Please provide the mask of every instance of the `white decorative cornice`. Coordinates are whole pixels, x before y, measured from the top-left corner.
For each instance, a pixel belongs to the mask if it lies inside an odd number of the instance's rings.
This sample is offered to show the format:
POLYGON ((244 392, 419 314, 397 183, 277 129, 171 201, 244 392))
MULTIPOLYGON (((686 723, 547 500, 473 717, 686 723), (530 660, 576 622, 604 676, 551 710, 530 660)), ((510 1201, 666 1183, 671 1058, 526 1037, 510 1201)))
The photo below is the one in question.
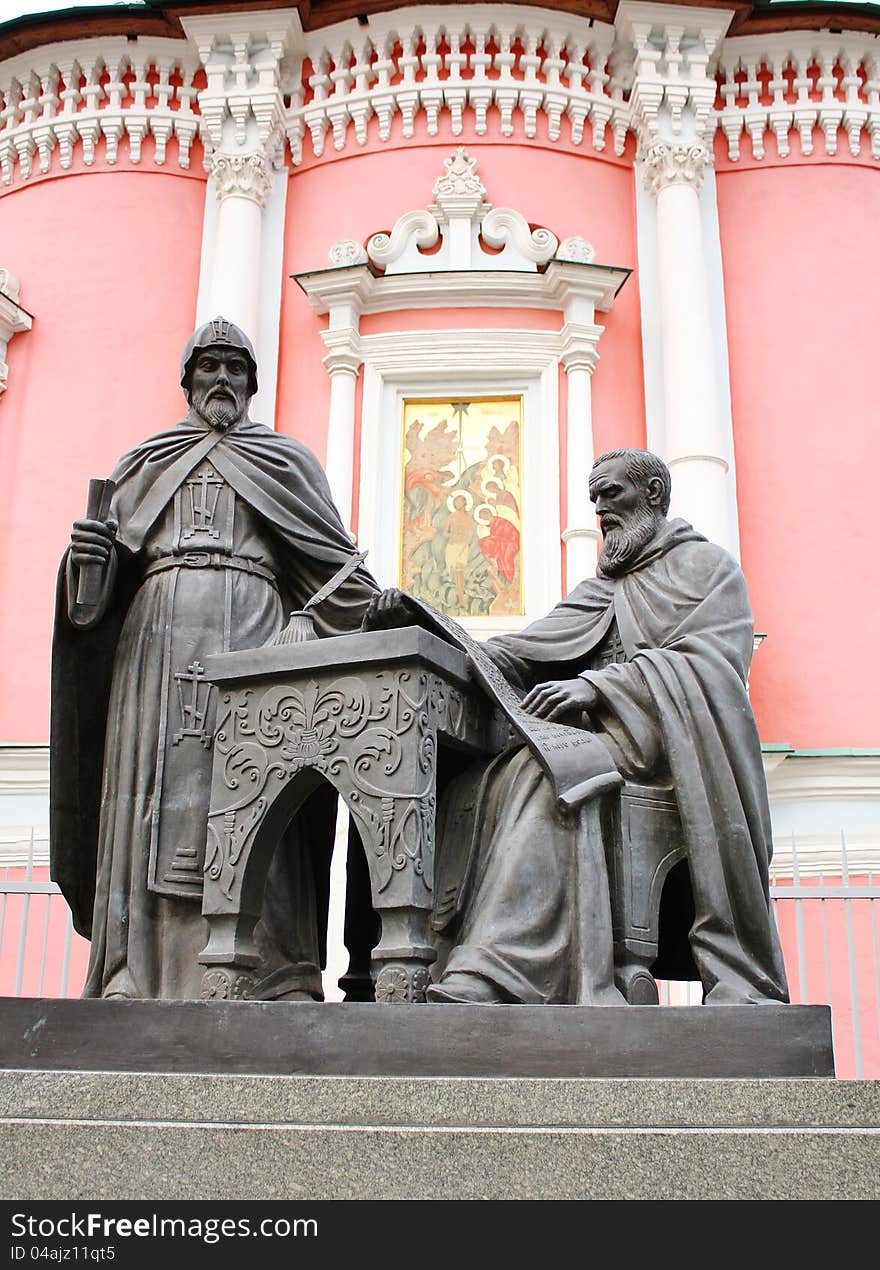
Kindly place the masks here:
POLYGON ((701 142, 670 142, 662 140, 655 140, 649 143, 643 153, 645 187, 656 196, 669 185, 684 184, 699 189, 703 181, 706 167, 711 163, 711 156, 707 147, 701 142))
POLYGON ((281 166, 286 139, 294 166, 323 155, 330 139, 333 151, 414 136, 418 118, 432 137, 448 117, 454 137, 470 122, 477 136, 590 147, 595 154, 622 154, 631 131, 643 150, 652 139, 710 141, 720 129, 731 160, 739 159, 744 134, 753 158, 796 159, 819 145, 832 156, 845 144, 855 157, 868 136, 872 158, 880 161, 880 36, 862 32, 794 31, 725 38, 732 10, 621 0, 613 26, 566 13, 516 4, 425 5, 371 15, 367 27, 352 19, 303 34, 295 8, 183 16, 188 39, 102 37, 45 45, 0 64, 0 172, 4 183, 70 167, 78 149, 88 165, 99 155, 165 165, 169 152, 186 169, 193 139, 200 130, 208 156, 215 149, 264 149, 274 166, 281 166), (199 69, 208 81, 201 94, 192 84, 199 69))
POLYGON ((724 105, 713 114, 713 121, 726 140, 729 159, 739 160, 743 134, 749 138, 752 158, 763 161, 767 153, 766 139, 772 137, 771 153, 784 160, 792 156, 792 137, 796 138, 795 156, 814 153, 814 130, 822 132, 821 145, 827 155, 837 154, 842 131, 852 156, 860 155, 863 135, 869 137, 872 159, 880 160, 880 36, 856 32, 811 31, 807 30, 733 38, 725 41, 719 57, 718 86, 724 105))
POLYGON ((872 158, 880 161, 880 36, 861 32, 799 31, 725 38, 732 10, 691 5, 666 5, 621 0, 613 26, 566 13, 516 4, 425 5, 371 15, 366 27, 351 19, 303 34, 295 8, 183 16, 188 39, 102 37, 45 45, 0 64, 0 173, 4 182, 70 168, 78 150, 89 165, 102 153, 112 165, 121 156, 162 166, 171 158, 186 169, 193 139, 200 130, 206 152, 262 148, 276 168, 283 163, 286 141, 293 166, 350 147, 414 138, 417 118, 429 136, 437 136, 444 118, 458 137, 468 123, 477 136, 589 147, 595 155, 622 155, 631 131, 643 151, 652 139, 710 142, 720 129, 730 158, 738 160, 744 134, 753 158, 795 159, 819 146, 833 156, 844 144, 855 157, 868 136, 872 158), (200 69, 208 82, 200 93, 192 84, 200 69))
MULTIPOLYGON (((774 805, 785 803, 818 802, 868 801, 880 804, 880 754, 805 754, 793 751, 782 753, 782 761, 769 764, 768 785, 774 805)), ((771 752, 769 756, 765 754, 765 770, 768 766, 767 759, 776 759, 777 755, 771 752)), ((877 832, 880 839, 880 815, 877 816, 877 832)))
POLYGON ((101 146, 107 163, 116 163, 125 143, 131 163, 143 162, 143 142, 149 134, 154 140, 150 161, 161 167, 166 163, 170 139, 177 139, 176 165, 188 169, 191 145, 198 131, 199 117, 192 105, 198 93, 192 82, 200 62, 186 41, 143 37, 132 43, 120 36, 69 41, 36 48, 0 64, 0 172, 4 184, 72 167, 74 153, 80 151, 87 166, 93 164, 101 146))
POLYGON ((30 330, 32 326, 32 317, 19 304, 20 282, 8 269, 0 268, 0 394, 6 390, 8 378, 8 366, 5 360, 8 346, 14 334, 30 330))
POLYGON ((49 745, 21 745, 0 743, 0 797, 13 796, 48 796, 49 788, 49 745))
POLYGON ((214 178, 217 197, 220 202, 229 197, 241 197, 257 203, 261 208, 265 207, 273 182, 273 173, 265 153, 258 151, 244 154, 220 152, 214 153, 211 160, 211 173, 214 178))
POLYGON ((645 185, 655 196, 672 184, 687 184, 699 189, 706 165, 713 159, 703 139, 715 129, 712 115, 717 89, 710 63, 733 17, 733 10, 708 9, 622 0, 616 12, 617 58, 631 61, 632 83, 629 98, 629 126, 636 134, 640 158, 645 162, 645 185))
POLYGON ((630 271, 626 269, 593 265, 570 264, 553 260, 544 273, 531 274, 486 270, 448 271, 441 274, 433 273, 377 276, 365 265, 331 269, 294 275, 316 313, 326 314, 339 304, 351 304, 362 314, 421 309, 488 307, 524 308, 563 311, 571 297, 581 297, 599 311, 608 311, 630 271))
POLYGON ((641 0, 621 0, 614 19, 617 36, 615 52, 618 59, 624 59, 631 49, 633 82, 630 93, 631 125, 642 143, 658 135, 674 138, 691 133, 699 139, 704 133, 715 101, 716 86, 710 65, 734 15, 733 10, 646 3, 641 0))
POLYGON ((49 745, 19 745, 6 743, 0 745, 0 869, 28 866, 35 868, 48 865, 48 846, 47 835, 49 792, 49 745), (34 803, 43 805, 44 811, 42 816, 34 812, 34 803), (19 820, 23 816, 30 816, 30 820, 23 823, 19 820), (24 812, 20 800, 27 800, 24 812), (38 816, 39 823, 33 823, 38 816))
POLYGON ((218 197, 237 196, 250 198, 264 208, 271 186, 270 169, 283 167, 285 140, 284 79, 300 72, 302 30, 298 12, 294 9, 248 10, 235 13, 198 15, 180 18, 189 40, 196 46, 208 82, 198 96, 201 138, 204 146, 206 167, 216 179, 218 197))
POLYGON ((609 24, 537 7, 496 4, 423 5, 370 15, 368 27, 351 20, 307 33, 302 40, 312 75, 291 84, 286 126, 294 165, 323 154, 329 139, 337 153, 350 144, 365 145, 368 135, 388 143, 396 120, 405 139, 414 136, 416 118, 423 119, 428 136, 437 136, 442 112, 448 112, 453 136, 461 135, 467 111, 477 135, 536 138, 540 129, 552 144, 564 139, 579 145, 588 137, 596 151, 605 150, 609 124, 621 148, 627 128, 620 123, 627 110, 622 91, 611 80, 609 62, 615 31, 609 24))
MULTIPOLYGON (((773 820, 774 848, 770 877, 797 881, 822 876, 826 882, 880 871, 880 752, 804 752, 779 749, 763 753, 773 820)), ((784 898, 785 889, 777 893, 784 898)))
POLYGON ((181 24, 188 38, 197 47, 201 62, 206 63, 218 48, 232 48, 238 52, 238 66, 242 67, 246 59, 261 49, 266 49, 276 61, 302 52, 302 27, 298 9, 291 8, 261 9, 249 7, 236 12, 181 15, 181 24))

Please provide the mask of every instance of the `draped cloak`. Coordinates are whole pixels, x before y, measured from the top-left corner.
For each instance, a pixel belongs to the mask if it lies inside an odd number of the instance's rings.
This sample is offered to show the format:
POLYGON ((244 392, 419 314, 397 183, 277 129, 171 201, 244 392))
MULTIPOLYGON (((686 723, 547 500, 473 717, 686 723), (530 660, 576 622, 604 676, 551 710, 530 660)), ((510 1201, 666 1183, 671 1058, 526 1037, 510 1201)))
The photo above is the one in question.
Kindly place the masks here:
MULTIPOLYGON (((770 816, 758 734, 746 687, 753 642, 753 620, 743 574, 733 559, 680 520, 667 521, 618 578, 598 577, 581 582, 553 611, 518 634, 493 638, 484 646, 510 681, 528 689, 546 680, 583 677, 597 690, 599 701, 588 723, 604 739, 622 775, 638 782, 662 775, 674 785, 685 841, 695 907, 690 946, 709 1003, 787 1001, 787 987, 778 936, 769 910, 768 869, 771 852, 770 816), (592 655, 615 623, 627 660, 600 670, 589 669, 592 655)), ((525 777, 520 750, 514 777, 506 778, 503 763, 494 779, 507 781, 504 799, 488 790, 494 818, 490 843, 484 840, 462 946, 453 951, 447 969, 489 974, 512 999, 548 999, 523 960, 512 971, 492 945, 500 928, 512 932, 530 922, 528 901, 516 906, 521 872, 527 883, 539 839, 519 803, 525 777), (509 795, 514 815, 497 809, 509 795), (490 916, 480 920, 481 904, 490 916)), ((542 958, 547 939, 534 931, 525 941, 519 932, 510 944, 542 958)), ((562 890, 557 897, 543 896, 543 912, 557 912, 566 901, 562 890)), ((559 867, 559 889, 565 885, 565 870, 559 867)))
MULTIPOLYGON (((66 556, 59 577, 52 675, 50 840, 52 874, 70 904, 76 929, 94 941, 86 995, 188 996, 197 990, 195 958, 204 940, 197 898, 201 887, 169 889, 155 873, 149 838, 164 821, 175 837, 186 819, 191 835, 205 838, 207 814, 205 780, 191 793, 177 752, 157 736, 156 717, 177 686, 162 644, 174 639, 175 609, 189 624, 198 656, 267 641, 280 627, 287 612, 299 608, 351 557, 354 548, 333 503, 326 477, 314 455, 302 443, 247 420, 222 433, 189 420, 140 444, 120 460, 112 476, 117 487, 109 515, 120 524, 102 602, 83 626, 68 616, 68 593, 76 584, 75 569, 66 556), (169 563, 169 534, 179 513, 178 492, 206 463, 239 512, 236 540, 263 565, 264 575, 224 568, 191 570, 182 565, 144 576, 158 553, 169 563), (174 759, 175 798, 162 796, 162 746, 174 759), (200 602, 186 614, 187 586, 197 571, 208 589, 191 591, 200 602), (163 963, 176 959, 187 962, 179 977, 163 963), (230 630, 230 594, 237 606, 230 630)), ((326 860, 332 835, 335 798, 318 794, 299 815, 299 858, 275 860, 266 893, 280 941, 263 969, 275 973, 276 987, 319 988, 316 965, 322 957, 314 905, 320 908, 326 860), (283 965, 294 961, 308 964, 303 982, 285 982, 283 965), (304 939, 288 928, 301 919, 305 890, 312 928, 304 939)), ((324 636, 356 631, 377 584, 361 566, 314 613, 318 634, 324 636)), ((196 740, 194 765, 209 761, 196 740)))

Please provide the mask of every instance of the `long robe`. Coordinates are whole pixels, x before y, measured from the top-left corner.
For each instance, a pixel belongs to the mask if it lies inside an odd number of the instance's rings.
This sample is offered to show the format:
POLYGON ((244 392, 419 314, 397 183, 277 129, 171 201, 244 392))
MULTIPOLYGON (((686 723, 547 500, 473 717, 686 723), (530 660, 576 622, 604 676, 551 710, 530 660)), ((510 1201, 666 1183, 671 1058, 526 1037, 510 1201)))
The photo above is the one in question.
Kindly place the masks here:
MULTIPOLYGON (((333 504, 325 476, 314 456, 300 443, 246 420, 223 434, 188 421, 143 443, 121 459, 111 478, 118 484, 110 515, 119 521, 117 545, 97 612, 69 611, 69 596, 78 579, 68 557, 62 565, 53 656, 51 812, 52 872, 71 904, 77 929, 93 941, 85 995, 172 998, 197 997, 202 971, 197 959, 208 934, 200 910, 216 692, 203 680, 204 658, 218 652, 260 646, 281 629, 287 612, 302 605, 354 551, 333 504), (230 558, 247 568, 222 566, 230 558)), ((257 934, 263 957, 260 996, 304 991, 319 995, 323 931, 319 928, 335 799, 321 792, 309 801, 273 862, 257 934)), ((376 583, 361 568, 314 613, 320 635, 356 630, 376 583)))
MULTIPOLYGON (((769 910, 768 869, 771 852, 770 816, 758 733, 745 686, 753 642, 753 621, 743 574, 733 559, 680 520, 666 522, 619 578, 596 577, 583 582, 549 614, 518 634, 491 639, 485 646, 509 679, 527 689, 547 680, 583 676, 600 696, 588 722, 605 741, 622 775, 636 781, 652 780, 660 772, 672 779, 683 829, 696 914, 689 943, 709 1004, 787 1001, 787 986, 777 932, 769 910), (590 669, 591 657, 615 623, 627 660, 600 670, 590 669)), ((536 850, 549 850, 520 804, 525 771, 510 772, 510 760, 497 771, 509 803, 487 827, 478 863, 479 877, 469 897, 459 946, 451 955, 447 969, 482 973, 504 943, 519 949, 493 977, 504 993, 514 1000, 546 999, 543 985, 565 902, 565 861, 546 866, 559 877, 556 897, 544 894, 540 913, 532 916, 527 899, 536 850)), ((570 853, 571 845, 560 838, 555 849, 570 853)))

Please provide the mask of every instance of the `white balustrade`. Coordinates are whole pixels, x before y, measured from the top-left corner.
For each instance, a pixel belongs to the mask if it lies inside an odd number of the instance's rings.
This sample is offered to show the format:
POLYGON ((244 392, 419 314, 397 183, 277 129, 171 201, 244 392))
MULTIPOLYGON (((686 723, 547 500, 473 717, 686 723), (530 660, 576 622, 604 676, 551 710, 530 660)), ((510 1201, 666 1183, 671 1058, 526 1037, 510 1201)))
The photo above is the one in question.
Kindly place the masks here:
POLYGON ((871 158, 880 160, 880 37, 868 34, 821 31, 798 31, 759 36, 737 37, 724 41, 717 73, 722 106, 714 112, 714 122, 726 139, 729 159, 737 161, 742 153, 741 138, 747 134, 755 160, 765 159, 767 135, 775 137, 775 152, 781 159, 791 156, 791 135, 799 137, 799 153, 810 156, 815 148, 814 130, 820 129, 825 154, 837 154, 841 127, 852 157, 861 154, 863 135, 870 137, 871 158))
POLYGON ((477 136, 489 132, 489 109, 498 111, 497 127, 501 135, 535 138, 545 126, 551 143, 563 137, 562 117, 568 118, 570 141, 580 146, 589 122, 594 149, 605 150, 608 124, 613 126, 615 150, 622 153, 627 128, 614 127, 615 118, 628 112, 622 91, 615 93, 609 66, 615 31, 610 25, 536 8, 460 5, 439 8, 430 6, 371 16, 368 29, 349 21, 305 34, 303 80, 291 88, 286 128, 294 166, 303 162, 303 139, 309 134, 313 156, 320 157, 329 141, 337 152, 351 143, 366 144, 370 119, 376 117, 378 140, 389 141, 394 117, 400 115, 402 136, 412 137, 417 116, 424 116, 428 136, 438 135, 442 110, 448 111, 453 136, 461 135, 465 110, 471 111, 477 136))
POLYGON ((167 161, 169 140, 177 138, 177 165, 189 168, 191 146, 200 126, 193 80, 199 68, 198 56, 184 40, 154 39, 130 42, 120 36, 54 44, 0 63, 0 179, 7 185, 36 173, 47 174, 56 162, 63 171, 71 168, 77 149, 87 165, 93 164, 102 138, 107 162, 113 165, 123 153, 136 165, 142 161, 144 139, 151 134, 156 142, 152 161, 161 167, 167 161))
POLYGON ((799 31, 735 37, 695 49, 671 35, 661 56, 648 40, 636 50, 610 25, 536 7, 485 5, 408 8, 371 16, 368 28, 350 20, 294 37, 279 86, 272 46, 263 65, 241 66, 266 81, 263 96, 253 82, 237 97, 224 68, 205 63, 207 86, 200 94, 193 82, 202 62, 191 40, 106 37, 50 45, 0 63, 0 176, 5 184, 72 165, 77 148, 91 165, 100 147, 111 164, 122 154, 140 164, 146 137, 154 138, 153 163, 165 165, 171 140, 176 137, 178 166, 188 168, 192 142, 199 131, 209 154, 217 123, 231 117, 240 133, 252 115, 262 139, 270 135, 287 136, 292 164, 371 141, 390 142, 397 119, 404 139, 414 136, 417 119, 423 119, 428 136, 437 136, 445 119, 454 137, 462 134, 467 119, 477 135, 536 138, 622 155, 629 134, 661 106, 675 123, 686 110, 695 113, 707 138, 720 130, 731 161, 739 159, 745 134, 755 160, 766 157, 768 135, 776 139, 770 154, 790 158, 792 134, 801 142, 794 155, 813 153, 817 128, 824 151, 833 156, 843 144, 855 157, 868 136, 872 158, 880 160, 880 36, 859 32, 799 31))

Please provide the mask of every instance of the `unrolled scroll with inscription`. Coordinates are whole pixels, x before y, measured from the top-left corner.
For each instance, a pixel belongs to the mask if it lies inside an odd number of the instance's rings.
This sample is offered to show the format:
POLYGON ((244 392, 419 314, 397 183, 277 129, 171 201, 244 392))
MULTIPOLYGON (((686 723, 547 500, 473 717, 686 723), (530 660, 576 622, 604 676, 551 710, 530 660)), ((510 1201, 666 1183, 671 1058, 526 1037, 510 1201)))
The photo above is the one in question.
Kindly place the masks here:
POLYGON ((622 780, 608 750, 600 738, 588 730, 536 718, 521 708, 519 691, 508 682, 486 651, 453 619, 440 613, 423 601, 409 594, 406 603, 418 612, 421 624, 458 648, 468 656, 474 677, 493 702, 501 709, 515 732, 529 748, 552 782, 559 805, 564 810, 574 809, 586 800, 622 785, 622 780))

